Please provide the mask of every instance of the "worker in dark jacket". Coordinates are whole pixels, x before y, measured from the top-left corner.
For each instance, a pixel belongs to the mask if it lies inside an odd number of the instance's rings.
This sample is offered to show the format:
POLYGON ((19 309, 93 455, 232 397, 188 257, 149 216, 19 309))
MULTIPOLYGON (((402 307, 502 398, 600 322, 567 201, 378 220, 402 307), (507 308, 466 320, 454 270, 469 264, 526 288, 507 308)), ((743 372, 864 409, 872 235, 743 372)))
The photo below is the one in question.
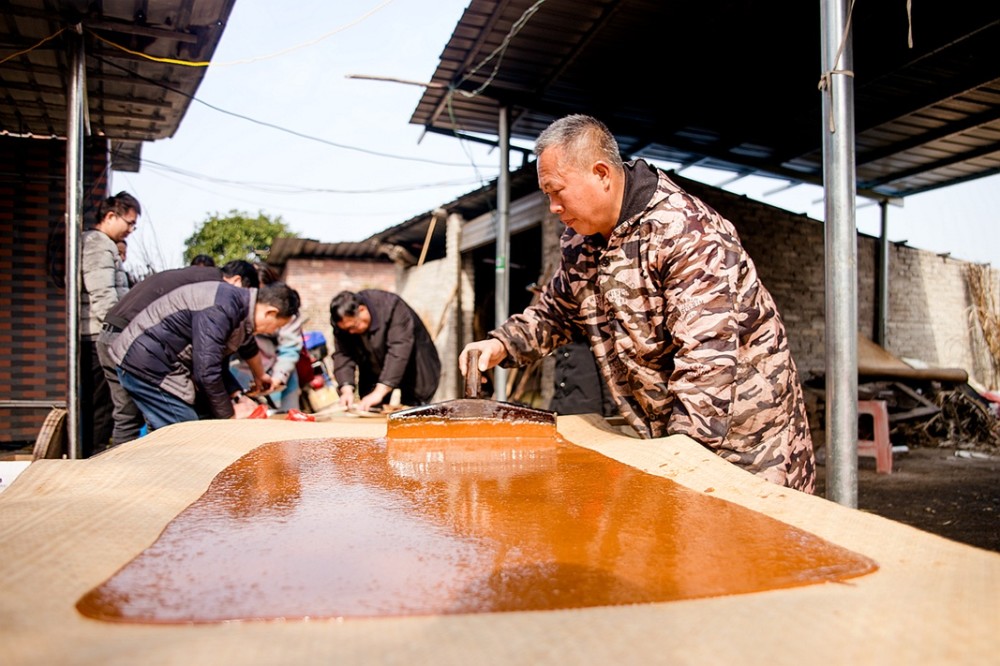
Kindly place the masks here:
POLYGON ((617 410, 606 384, 601 376, 592 351, 586 341, 576 340, 559 348, 554 352, 555 360, 555 386, 549 409, 563 415, 594 413, 607 417, 617 415, 617 410))
POLYGON ((438 354, 430 335, 417 313, 399 295, 379 290, 363 290, 356 293, 344 291, 333 298, 330 306, 331 324, 334 328, 335 349, 332 355, 335 378, 339 386, 341 405, 366 412, 387 401, 394 389, 399 388, 403 405, 421 405, 431 401, 439 383, 441 366, 438 354), (355 405, 355 386, 361 399, 355 405))
POLYGON ((240 386, 227 370, 227 359, 256 333, 273 334, 297 315, 300 303, 298 293, 280 281, 259 289, 243 289, 224 282, 199 282, 176 288, 153 302, 132 320, 110 347, 111 358, 116 363, 120 382, 140 408, 151 430, 179 422, 196 420, 200 417, 195 407, 196 397, 201 394, 215 418, 241 418, 249 415, 257 404, 244 396, 240 386))
MULTIPOLYGON (((150 275, 129 290, 108 313, 105 318, 102 331, 97 341, 97 352, 111 393, 114 425, 111 442, 116 446, 138 438, 145 421, 141 412, 128 393, 119 383, 116 364, 111 358, 110 347, 120 334, 137 315, 155 300, 178 287, 198 282, 225 281, 237 287, 254 288, 259 286, 258 272, 252 263, 244 260, 233 260, 220 268, 204 266, 194 266, 164 271, 150 275)), ((240 358, 247 357, 250 367, 256 367, 257 384, 267 381, 255 340, 252 336, 239 351, 240 358)))

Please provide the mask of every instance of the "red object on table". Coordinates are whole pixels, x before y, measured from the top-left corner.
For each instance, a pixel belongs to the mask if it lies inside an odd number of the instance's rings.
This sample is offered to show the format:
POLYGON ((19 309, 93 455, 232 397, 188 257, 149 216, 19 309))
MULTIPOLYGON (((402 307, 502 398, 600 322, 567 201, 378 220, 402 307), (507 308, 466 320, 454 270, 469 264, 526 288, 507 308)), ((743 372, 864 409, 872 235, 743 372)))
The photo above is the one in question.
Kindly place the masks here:
POLYGON ((254 410, 247 418, 252 419, 266 419, 268 416, 268 410, 265 404, 259 404, 254 410))
POLYGON ((286 420, 311 422, 315 421, 315 417, 311 414, 307 414, 297 409, 290 409, 287 414, 286 420))

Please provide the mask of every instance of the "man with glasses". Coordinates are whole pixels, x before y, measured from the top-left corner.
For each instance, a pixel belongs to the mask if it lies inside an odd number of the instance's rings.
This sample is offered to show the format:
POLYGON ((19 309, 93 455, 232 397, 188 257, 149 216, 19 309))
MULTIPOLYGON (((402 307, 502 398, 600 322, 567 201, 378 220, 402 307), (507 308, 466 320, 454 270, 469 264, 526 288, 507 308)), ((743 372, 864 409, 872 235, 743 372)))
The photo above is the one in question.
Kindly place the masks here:
POLYGON ((81 421, 80 436, 82 457, 89 457, 108 448, 113 426, 111 397, 97 351, 97 339, 101 332, 105 317, 128 290, 128 280, 117 245, 118 241, 123 241, 135 228, 141 209, 139 202, 125 191, 104 200, 98 208, 96 224, 82 234, 80 322, 80 403, 81 421))

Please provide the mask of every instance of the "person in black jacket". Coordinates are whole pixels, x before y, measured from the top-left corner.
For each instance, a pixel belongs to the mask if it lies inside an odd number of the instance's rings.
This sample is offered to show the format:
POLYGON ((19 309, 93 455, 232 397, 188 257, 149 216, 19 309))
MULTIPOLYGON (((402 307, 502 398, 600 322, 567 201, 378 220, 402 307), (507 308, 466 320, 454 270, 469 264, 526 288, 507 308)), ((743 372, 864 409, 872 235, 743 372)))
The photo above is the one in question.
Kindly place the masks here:
POLYGON ((339 387, 341 405, 367 412, 386 401, 394 389, 400 388, 402 403, 407 406, 426 404, 432 399, 440 380, 441 363, 436 348, 426 328, 417 313, 398 295, 380 290, 364 290, 357 292, 343 291, 333 298, 330 305, 331 324, 334 328, 335 349, 333 353, 334 375, 339 387), (355 404, 355 386, 361 399, 355 404))
POLYGON ((617 415, 617 410, 597 366, 592 350, 586 340, 574 339, 574 341, 558 348, 554 353, 555 359, 555 387, 549 409, 562 415, 594 413, 607 417, 617 415))
MULTIPOLYGON (((116 446, 137 439, 146 420, 128 393, 119 382, 116 365, 110 355, 110 348, 121 332, 141 311, 160 297, 178 287, 198 282, 224 281, 238 287, 255 288, 259 286, 258 272, 252 263, 244 260, 233 260, 221 267, 193 266, 154 273, 140 282, 121 298, 105 317, 103 329, 97 341, 97 352, 110 390, 113 407, 113 422, 112 444, 116 446)), ((251 366, 257 365, 258 383, 265 380, 255 341, 251 338, 239 351, 241 358, 257 359, 248 361, 251 366)))
POLYGON ((280 281, 257 289, 243 289, 221 282, 197 282, 179 287, 163 295, 136 315, 110 347, 111 358, 116 363, 120 382, 141 410, 151 430, 178 422, 198 420, 200 415, 195 407, 196 398, 202 398, 210 410, 212 419, 242 418, 249 415, 257 404, 243 395, 242 388, 228 370, 228 358, 257 333, 273 334, 298 314, 300 302, 298 293, 280 281))

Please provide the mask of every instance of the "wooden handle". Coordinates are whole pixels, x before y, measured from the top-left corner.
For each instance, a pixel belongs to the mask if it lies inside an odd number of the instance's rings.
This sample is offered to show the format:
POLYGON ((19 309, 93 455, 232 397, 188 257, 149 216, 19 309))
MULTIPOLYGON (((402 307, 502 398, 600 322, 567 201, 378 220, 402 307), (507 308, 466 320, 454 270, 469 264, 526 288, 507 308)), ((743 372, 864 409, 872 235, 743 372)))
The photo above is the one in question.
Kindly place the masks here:
POLYGON ((478 364, 479 364, 480 350, 470 350, 467 359, 467 369, 465 377, 465 398, 476 398, 480 397, 481 383, 481 375, 478 364))

